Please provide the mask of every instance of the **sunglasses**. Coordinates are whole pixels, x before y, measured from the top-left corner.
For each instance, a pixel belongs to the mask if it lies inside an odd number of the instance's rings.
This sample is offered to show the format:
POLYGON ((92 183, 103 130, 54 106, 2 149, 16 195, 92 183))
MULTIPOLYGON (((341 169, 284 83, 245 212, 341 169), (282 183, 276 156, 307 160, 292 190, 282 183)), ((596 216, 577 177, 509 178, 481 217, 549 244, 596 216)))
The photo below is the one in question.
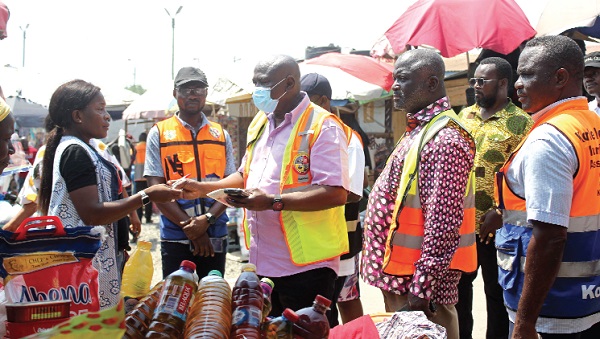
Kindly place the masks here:
POLYGON ((196 95, 203 96, 207 94, 207 88, 178 88, 179 93, 185 96, 188 96, 193 94, 196 95))
POLYGON ((475 78, 470 78, 468 81, 470 87, 474 87, 476 85, 481 87, 486 83, 497 80, 499 79, 493 79, 475 78))

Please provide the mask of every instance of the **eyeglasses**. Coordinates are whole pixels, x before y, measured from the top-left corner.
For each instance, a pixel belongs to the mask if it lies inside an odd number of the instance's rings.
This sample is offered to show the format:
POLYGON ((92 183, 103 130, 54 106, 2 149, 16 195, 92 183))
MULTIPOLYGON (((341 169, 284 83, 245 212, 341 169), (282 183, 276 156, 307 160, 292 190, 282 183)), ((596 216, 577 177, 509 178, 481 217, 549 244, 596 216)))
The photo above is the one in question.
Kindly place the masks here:
POLYGON ((475 78, 470 78, 468 81, 470 87, 475 87, 475 85, 482 87, 484 84, 499 79, 493 79, 475 78))
POLYGON ((203 96, 207 94, 207 89, 206 87, 204 88, 178 88, 178 92, 184 96, 189 96, 193 94, 196 95, 203 96))

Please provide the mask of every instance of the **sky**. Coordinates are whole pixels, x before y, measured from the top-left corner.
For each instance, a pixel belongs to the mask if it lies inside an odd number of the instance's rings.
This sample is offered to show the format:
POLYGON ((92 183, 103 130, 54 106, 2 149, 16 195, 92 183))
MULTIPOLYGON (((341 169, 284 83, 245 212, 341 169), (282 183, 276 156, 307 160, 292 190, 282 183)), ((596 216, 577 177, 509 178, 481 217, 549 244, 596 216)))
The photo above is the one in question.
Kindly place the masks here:
MULTIPOLYGON (((175 72, 182 66, 197 66, 206 72, 211 83, 221 76, 231 73, 250 82, 254 64, 262 57, 274 54, 286 54, 303 59, 306 46, 325 46, 332 43, 347 51, 351 49, 370 49, 373 44, 396 19, 395 15, 382 9, 383 4, 361 0, 333 1, 322 0, 288 1, 262 0, 249 1, 235 0, 194 1, 134 0, 106 0, 100 1, 78 0, 3 0, 12 13, 7 28, 8 37, 0 42, 0 65, 10 65, 30 80, 20 87, 43 86, 47 89, 35 91, 35 96, 43 96, 36 92, 50 93, 60 84, 74 78, 80 78, 97 84, 102 87, 124 87, 133 84, 135 70, 135 83, 148 88, 171 82, 172 22, 165 9, 173 16, 179 6, 183 6, 179 14, 175 15, 175 72), (25 69, 21 70, 23 58, 23 30, 26 26, 25 53, 25 69)), ((414 0, 402 1, 401 8, 407 7, 414 0)), ((2 84, 3 88, 11 89, 8 85, 2 84)))
MULTIPOLYGON (((105 92, 135 84, 148 88, 171 86, 172 20, 175 16, 175 74, 180 67, 195 66, 206 72, 210 83, 223 76, 242 82, 250 83, 253 67, 260 58, 274 54, 287 54, 299 59, 303 58, 306 46, 326 46, 332 43, 342 48, 342 53, 351 50, 370 50, 375 42, 414 0, 377 1, 359 0, 305 0, 301 1, 269 0, 246 1, 242 0, 102 0, 3 0, 12 13, 7 28, 8 37, 0 42, 0 81, 6 95, 18 89, 33 100, 46 105, 53 91, 62 83, 75 78, 83 79, 98 84, 105 92), (23 69, 23 30, 26 26, 25 66, 23 69), (174 15, 180 5, 182 11, 174 15)), ((531 6, 541 0, 517 0, 531 6)))

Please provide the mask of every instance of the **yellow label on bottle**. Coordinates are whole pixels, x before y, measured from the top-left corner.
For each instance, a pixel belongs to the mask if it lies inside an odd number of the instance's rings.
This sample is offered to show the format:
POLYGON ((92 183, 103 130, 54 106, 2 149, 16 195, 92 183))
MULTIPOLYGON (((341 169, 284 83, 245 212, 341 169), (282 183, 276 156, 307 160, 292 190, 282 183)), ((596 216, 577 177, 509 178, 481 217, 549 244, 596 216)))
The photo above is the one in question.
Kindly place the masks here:
POLYGON ((4 259, 3 262, 4 269, 11 275, 22 274, 28 273, 55 266, 61 265, 61 264, 78 262, 78 260, 72 252, 65 252, 49 251, 47 252, 39 252, 32 254, 25 254, 4 259))

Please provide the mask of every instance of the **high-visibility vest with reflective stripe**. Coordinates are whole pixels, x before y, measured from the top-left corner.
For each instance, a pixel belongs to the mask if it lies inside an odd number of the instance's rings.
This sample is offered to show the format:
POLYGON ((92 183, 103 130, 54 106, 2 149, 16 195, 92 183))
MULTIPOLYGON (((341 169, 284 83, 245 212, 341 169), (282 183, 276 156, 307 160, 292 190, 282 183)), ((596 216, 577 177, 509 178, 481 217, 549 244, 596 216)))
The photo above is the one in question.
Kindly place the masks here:
MULTIPOLYGON (((573 191, 567 237, 561 265, 556 279, 543 304, 538 321, 538 325, 552 323, 555 328, 573 328, 574 322, 583 319, 600 319, 600 152, 600 117, 589 110, 585 99, 576 99, 558 105, 546 113, 535 123, 530 132, 542 124, 550 124, 562 133, 570 142, 576 153, 579 167, 573 179, 573 191)), ((510 312, 516 312, 525 279, 524 270, 528 248, 533 229, 527 220, 526 201, 512 192, 505 178, 507 170, 526 139, 525 137, 497 174, 496 187, 496 197, 499 207, 503 209, 503 227, 496 233, 496 242, 499 271, 499 282, 504 290, 504 300, 510 312)))
MULTIPOLYGON (((385 250, 383 270, 386 274, 401 276, 413 275, 415 271, 415 262, 420 259, 422 246, 424 238, 424 216, 421 207, 418 180, 418 168, 421 149, 443 128, 453 123, 459 128, 464 129, 453 111, 448 110, 437 115, 423 128, 410 148, 405 158, 396 200, 385 250)), ((458 247, 448 268, 465 272, 474 272, 477 267, 475 231, 474 176, 471 170, 465 191, 464 206, 464 217, 459 229, 460 239, 458 247)))
MULTIPOLYGON (((283 210, 280 214, 280 222, 292 262, 298 266, 302 266, 333 259, 347 252, 349 248, 344 213, 344 205, 320 211, 293 211, 283 210)), ((351 129, 341 122, 336 116, 314 104, 310 103, 293 127, 284 152, 280 180, 280 193, 286 193, 300 191, 312 185, 312 176, 310 170, 310 154, 311 148, 320 133, 322 125, 325 119, 333 119, 337 121, 344 131, 349 142, 351 135, 351 129)), ((248 179, 255 143, 259 138, 266 126, 267 118, 264 112, 259 111, 249 126, 247 138, 246 162, 244 169, 244 182, 248 179)), ((246 218, 244 218, 244 231, 246 248, 250 247, 250 234, 246 218)))
POLYGON ((143 175, 145 165, 146 145, 146 141, 140 141, 135 145, 136 154, 134 164, 134 181, 143 181, 147 180, 143 177, 143 175))
MULTIPOLYGON (((186 129, 176 116, 156 123, 159 132, 160 154, 164 176, 166 180, 175 180, 189 174, 189 179, 195 179, 201 181, 213 181, 224 178, 226 163, 226 146, 224 132, 220 124, 210 121, 200 129, 195 138, 190 130, 186 129)), ((161 227, 161 238, 171 240, 183 240, 188 239, 179 226, 174 224, 162 215, 161 220, 164 227, 161 227)), ((207 198, 203 200, 199 199, 190 200, 180 199, 176 200, 181 208, 191 217, 202 213, 202 203, 205 203, 205 207, 212 205, 213 200, 207 198)), ((224 213, 218 220, 228 222, 224 213)))

